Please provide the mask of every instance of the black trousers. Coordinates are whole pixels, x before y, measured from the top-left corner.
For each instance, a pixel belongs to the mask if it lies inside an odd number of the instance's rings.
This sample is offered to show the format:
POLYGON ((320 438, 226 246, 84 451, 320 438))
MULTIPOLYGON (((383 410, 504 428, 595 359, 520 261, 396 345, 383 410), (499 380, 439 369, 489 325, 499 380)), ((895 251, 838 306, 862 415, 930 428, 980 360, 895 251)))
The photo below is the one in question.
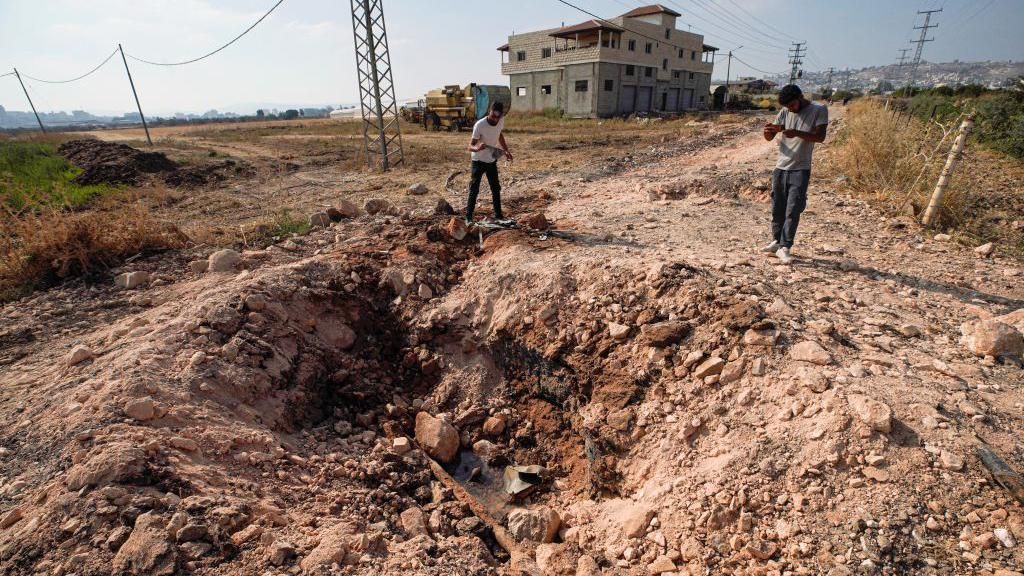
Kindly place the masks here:
POLYGON ((799 223, 800 216, 806 207, 808 186, 810 177, 810 170, 789 170, 775 169, 772 178, 772 235, 781 247, 791 248, 793 244, 799 223))
POLYGON ((480 188, 482 177, 486 175, 491 192, 495 219, 503 219, 500 196, 501 188, 497 166, 497 162, 486 162, 473 160, 471 164, 471 177, 469 186, 468 201, 466 211, 466 218, 472 221, 480 188))

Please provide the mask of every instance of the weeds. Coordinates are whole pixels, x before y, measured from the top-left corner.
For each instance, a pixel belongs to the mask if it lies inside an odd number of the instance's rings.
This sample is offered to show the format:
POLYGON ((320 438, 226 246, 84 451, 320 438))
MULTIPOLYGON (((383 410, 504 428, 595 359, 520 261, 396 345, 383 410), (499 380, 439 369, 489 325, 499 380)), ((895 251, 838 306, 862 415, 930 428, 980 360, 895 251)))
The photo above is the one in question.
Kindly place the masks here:
POLYGON ((78 185, 72 181, 81 171, 58 154, 55 146, 46 142, 11 140, 0 142, 0 203, 16 213, 37 207, 64 208, 75 209, 87 204, 96 198, 115 190, 109 185, 78 185))
MULTIPOLYGON (((846 185, 851 192, 863 197, 888 214, 919 216, 925 208, 957 133, 960 117, 954 117, 945 122, 915 120, 897 127, 888 112, 875 102, 863 100, 850 105, 845 125, 838 137, 832 155, 835 166, 846 178, 846 185)), ((940 209, 936 227, 951 232, 970 245, 996 240, 1004 252, 1024 255, 1024 235, 1013 222, 1024 213, 1024 195, 1019 178, 1024 171, 1024 162, 971 145, 953 178, 940 209)))

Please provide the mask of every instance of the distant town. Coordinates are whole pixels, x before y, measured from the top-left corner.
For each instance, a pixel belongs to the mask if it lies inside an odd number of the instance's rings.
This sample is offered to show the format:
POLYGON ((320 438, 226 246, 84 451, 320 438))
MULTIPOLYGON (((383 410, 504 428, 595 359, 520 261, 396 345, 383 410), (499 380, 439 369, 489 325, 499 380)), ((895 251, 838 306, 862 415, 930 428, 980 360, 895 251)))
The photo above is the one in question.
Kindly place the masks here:
MULTIPOLYGON (((1024 62, 1004 61, 964 62, 955 61, 946 63, 921 62, 914 84, 919 87, 978 85, 993 89, 1009 86, 1024 74, 1024 62)), ((887 93, 905 86, 910 82, 910 66, 891 65, 873 66, 858 69, 802 72, 798 83, 814 92, 830 87, 838 91, 887 93)), ((176 113, 170 116, 147 116, 147 120, 153 124, 171 125, 186 123, 202 123, 268 119, 322 118, 340 114, 351 115, 356 107, 349 105, 334 106, 256 109, 250 114, 223 112, 214 109, 201 113, 176 113)), ((111 127, 140 124, 141 120, 138 112, 128 112, 120 116, 95 115, 84 110, 39 112, 44 126, 58 128, 88 128, 111 127)), ((738 77, 730 79, 730 91, 764 93, 789 81, 787 74, 760 77, 738 77)), ((0 129, 34 129, 37 125, 34 115, 29 111, 10 111, 0 104, 0 129)), ((725 79, 718 79, 711 82, 711 92, 725 84, 725 79)), ((722 68, 721 63, 716 63, 718 73, 722 68)))

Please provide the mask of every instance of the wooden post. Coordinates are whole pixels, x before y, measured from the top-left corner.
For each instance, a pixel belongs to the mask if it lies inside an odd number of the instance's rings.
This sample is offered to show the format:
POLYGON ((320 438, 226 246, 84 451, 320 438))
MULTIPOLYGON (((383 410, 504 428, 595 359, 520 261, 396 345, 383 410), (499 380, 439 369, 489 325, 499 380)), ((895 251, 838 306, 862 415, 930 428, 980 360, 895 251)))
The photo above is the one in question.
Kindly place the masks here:
POLYGON ((39 115, 30 97, 19 73, 15 67, 13 71, 20 84, 34 114, 41 131, 41 132, 45 133, 46 131, 41 120, 39 115))
POLYGON ((121 44, 118 44, 118 49, 121 53, 126 71, 134 97, 136 102, 148 144, 152 147, 153 143, 148 128, 148 126, 140 104, 131 74, 121 44))
POLYGON ((950 151, 945 165, 937 183, 921 222, 926 226, 931 225, 938 213, 946 189, 954 171, 961 158, 967 137, 972 132, 974 121, 973 116, 968 116, 960 126, 959 133, 950 151))

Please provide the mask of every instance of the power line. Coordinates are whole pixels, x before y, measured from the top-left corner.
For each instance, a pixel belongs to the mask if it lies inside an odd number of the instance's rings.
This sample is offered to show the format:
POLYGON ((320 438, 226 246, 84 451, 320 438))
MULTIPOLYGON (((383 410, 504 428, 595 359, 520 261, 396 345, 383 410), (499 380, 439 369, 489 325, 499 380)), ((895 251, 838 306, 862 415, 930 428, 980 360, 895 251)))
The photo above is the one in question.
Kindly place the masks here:
POLYGON ((769 76, 773 76, 779 74, 776 72, 771 72, 763 70, 753 66, 734 55, 733 54, 732 58, 750 68, 756 71, 769 76))
MULTIPOLYGON (((754 42, 770 48, 779 48, 756 38, 752 38, 748 35, 735 32, 728 29, 702 16, 683 6, 674 0, 670 0, 670 3, 682 10, 688 12, 694 17, 701 20, 707 24, 725 32, 730 36, 735 35, 735 37, 742 39, 738 42, 754 42)), ((724 39, 732 41, 728 36, 720 36, 724 39)))
POLYGON ((11 76, 15 75, 14 71, 3 74, 0 74, 0 77, 11 76))
POLYGON ((763 25, 792 40, 796 40, 796 37, 792 36, 764 21, 759 18, 748 11, 739 4, 733 0, 726 0, 731 4, 735 6, 740 10, 759 23, 763 25))
MULTIPOLYGON (((764 37, 773 42, 786 42, 786 40, 777 38, 759 29, 738 17, 714 0, 696 0, 700 6, 707 2, 715 6, 732 20, 728 20, 720 15, 718 15, 719 19, 730 22, 735 22, 750 30, 754 33, 764 37)), ((784 46, 774 44, 766 43, 766 45, 770 45, 777 48, 784 49, 784 46)), ((704 8, 707 12, 711 13, 710 9, 704 8)))
POLYGON ((116 47, 100 64, 82 75, 66 80, 47 80, 33 77, 23 72, 20 73, 22 77, 38 82, 50 84, 64 84, 74 82, 85 78, 94 73, 104 66, 118 51, 116 47))
POLYGON ((128 54, 127 56, 132 59, 147 64, 161 66, 179 66, 194 63, 209 57, 225 49, 247 34, 266 18, 279 6, 285 1, 279 0, 267 12, 240 34, 224 45, 202 56, 190 60, 179 62, 157 62, 144 59, 128 54))

